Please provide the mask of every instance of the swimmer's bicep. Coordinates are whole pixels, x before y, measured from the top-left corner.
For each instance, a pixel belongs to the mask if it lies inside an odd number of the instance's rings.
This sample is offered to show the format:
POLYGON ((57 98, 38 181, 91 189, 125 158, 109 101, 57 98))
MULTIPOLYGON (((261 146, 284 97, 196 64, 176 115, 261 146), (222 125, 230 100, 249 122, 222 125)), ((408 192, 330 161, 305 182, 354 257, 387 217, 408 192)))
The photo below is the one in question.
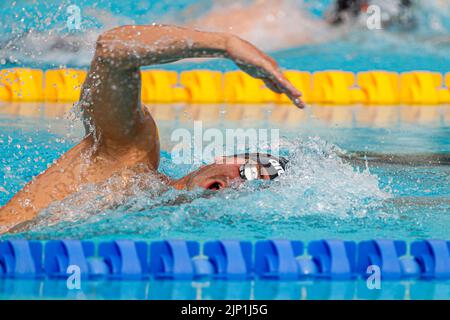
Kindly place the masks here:
POLYGON ((138 126, 142 121, 142 110, 140 98, 141 81, 139 67, 147 65, 173 62, 188 57, 200 57, 220 55, 223 51, 223 36, 219 34, 201 32, 184 28, 167 26, 122 26, 105 32, 97 39, 95 55, 85 83, 83 87, 80 102, 87 129, 99 129, 102 135, 114 139, 121 139, 132 138, 138 126))
POLYGON ((97 130, 104 136, 111 139, 120 139, 131 138, 135 128, 141 119, 140 89, 140 76, 139 69, 115 69, 113 65, 109 64, 105 64, 95 56, 85 82, 83 85, 79 103, 85 125, 87 131, 97 130))

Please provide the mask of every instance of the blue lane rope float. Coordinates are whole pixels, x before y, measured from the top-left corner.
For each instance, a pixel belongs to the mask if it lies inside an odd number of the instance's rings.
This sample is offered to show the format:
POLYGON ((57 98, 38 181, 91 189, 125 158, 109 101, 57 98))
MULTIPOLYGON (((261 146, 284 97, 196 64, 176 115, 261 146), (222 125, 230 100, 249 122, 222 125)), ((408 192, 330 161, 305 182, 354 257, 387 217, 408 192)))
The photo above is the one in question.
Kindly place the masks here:
POLYGON ((107 266, 107 268, 102 268, 102 270, 109 270, 108 277, 115 278, 131 280, 145 278, 149 277, 149 269, 147 261, 148 257, 148 245, 145 241, 117 240, 115 241, 103 242, 98 245, 98 254, 107 266))
POLYGON ((42 265, 42 244, 36 241, 16 240, 10 240, 12 241, 0 242, 0 277, 34 278, 39 277, 43 274, 42 265))
POLYGON ((450 242, 446 242, 438 240, 430 240, 426 241, 415 242, 411 246, 411 253, 415 258, 422 272, 422 277, 427 278, 446 279, 450 278, 450 256, 449 254, 450 242))
POLYGON ((414 279, 439 280, 450 279, 450 241, 438 240, 422 240, 413 242, 409 245, 404 241, 382 239, 357 242, 338 240, 310 241, 306 247, 302 241, 276 240, 264 240, 253 243, 249 241, 226 240, 208 241, 202 244, 196 241, 172 240, 150 242, 127 240, 104 241, 97 244, 91 241, 67 240, 54 240, 45 242, 22 240, 12 240, 0 241, 0 278, 67 278, 70 265, 78 267, 82 277, 89 279, 101 278, 123 280, 137 280, 149 278, 176 280, 222 279, 229 280, 262 279, 289 280, 312 279, 346 279, 367 278, 371 274, 367 269, 372 266, 378 266, 382 278, 387 280, 414 279))
POLYGON ((198 270, 204 271, 206 276, 209 274, 210 270, 205 269, 204 266, 196 267, 196 262, 192 259, 200 254, 200 247, 199 243, 194 241, 172 240, 168 240, 166 241, 157 241, 150 244, 150 271, 153 277, 162 279, 185 280, 193 279, 197 275, 204 273, 198 270))
POLYGON ((300 275, 298 266, 296 260, 297 257, 302 255, 304 251, 303 243, 299 241, 277 240, 268 240, 266 241, 260 241, 256 243, 255 248, 256 251, 255 256, 255 261, 254 266, 256 275, 262 278, 285 280, 296 280, 300 275))
POLYGON ((322 240, 318 241, 313 241, 308 244, 308 252, 318 269, 316 273, 317 276, 322 278, 337 279, 347 279, 355 277, 356 253, 356 244, 350 241, 332 240, 322 240))
POLYGON ((231 280, 238 280, 251 278, 252 272, 252 244, 248 241, 240 241, 226 240, 224 241, 216 241, 206 242, 203 248, 204 254, 212 267, 214 277, 217 278, 231 280))
POLYGON ((45 244, 45 248, 44 269, 48 277, 55 278, 62 278, 67 277, 67 268, 71 265, 75 265, 79 267, 81 276, 85 278, 92 273, 88 262, 89 258, 94 256, 95 247, 93 242, 72 240, 57 240, 53 241, 50 241, 45 244))
POLYGON ((400 259, 407 253, 407 247, 405 241, 375 240, 359 242, 358 269, 361 274, 366 270, 369 265, 376 265, 380 267, 382 276, 385 279, 399 279, 417 275, 418 268, 410 270, 411 260, 406 258, 400 259))

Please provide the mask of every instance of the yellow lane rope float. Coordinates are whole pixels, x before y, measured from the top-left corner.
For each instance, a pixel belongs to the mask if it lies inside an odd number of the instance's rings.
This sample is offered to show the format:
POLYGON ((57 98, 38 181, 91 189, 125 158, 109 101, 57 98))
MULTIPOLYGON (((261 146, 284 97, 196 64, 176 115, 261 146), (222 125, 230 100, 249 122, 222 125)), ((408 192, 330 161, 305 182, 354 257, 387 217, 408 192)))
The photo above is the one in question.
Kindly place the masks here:
MULTIPOLYGON (((450 72, 445 75, 438 72, 422 71, 415 71, 400 73, 384 71, 369 71, 356 73, 338 70, 320 71, 312 73, 304 71, 288 70, 284 74, 302 93, 306 103, 345 105, 354 104, 387 105, 407 104, 430 105, 450 103, 450 72)), ((172 103, 176 102, 199 103, 275 103, 280 104, 289 103, 286 96, 274 93, 265 87, 262 81, 251 77, 241 71, 222 72, 206 70, 195 70, 179 72, 164 70, 142 70, 142 101, 148 103, 172 103)), ((68 69, 43 70, 24 68, 0 69, 0 101, 28 101, 73 102, 78 101, 82 84, 86 76, 86 70, 68 69)))

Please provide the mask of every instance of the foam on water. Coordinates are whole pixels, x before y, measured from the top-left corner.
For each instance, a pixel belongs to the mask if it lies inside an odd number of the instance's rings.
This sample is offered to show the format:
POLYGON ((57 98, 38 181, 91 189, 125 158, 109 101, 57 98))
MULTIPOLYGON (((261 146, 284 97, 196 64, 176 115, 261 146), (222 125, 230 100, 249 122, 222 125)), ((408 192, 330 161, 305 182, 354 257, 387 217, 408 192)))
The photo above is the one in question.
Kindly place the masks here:
MULTIPOLYGON (((365 217, 385 200, 391 197, 389 192, 380 189, 377 177, 366 170, 361 171, 344 162, 337 154, 343 151, 319 138, 311 138, 303 141, 299 139, 284 142, 284 154, 289 154, 290 161, 287 174, 277 181, 256 181, 217 192, 199 190, 191 191, 177 191, 166 187, 149 174, 141 174, 134 177, 126 186, 122 177, 114 176, 104 183, 97 185, 87 185, 79 192, 60 202, 55 202, 34 220, 20 227, 18 231, 26 232, 25 236, 43 238, 59 236, 63 237, 74 236, 85 238, 106 237, 110 236, 119 237, 129 235, 150 237, 160 234, 172 235, 181 232, 184 237, 194 236, 207 225, 215 225, 225 232, 230 228, 233 234, 237 226, 243 234, 257 225, 269 225, 277 221, 288 221, 292 224, 306 216, 330 217, 334 219, 356 219, 365 217)), ((161 168, 162 172, 173 170, 173 165, 167 154, 163 153, 161 168)), ((261 234, 268 232, 262 227, 261 234)), ((188 172, 178 172, 177 175, 184 174, 188 172)))
MULTIPOLYGON (((286 238, 308 240, 322 238, 342 238, 358 240, 377 237, 412 239, 419 237, 447 238, 450 224, 449 178, 450 168, 436 161, 428 163, 424 160, 417 165, 411 162, 423 152, 430 156, 448 151, 447 127, 442 123, 436 127, 409 126, 392 128, 328 127, 325 131, 317 129, 318 124, 311 119, 295 127, 285 127, 281 132, 281 155, 290 155, 289 173, 277 181, 257 181, 217 192, 198 190, 189 192, 170 189, 158 182, 150 174, 136 174, 127 185, 121 176, 115 176, 100 185, 86 185, 80 192, 54 204, 31 223, 23 225, 19 234, 2 236, 46 239, 62 238, 97 239, 120 238, 142 238, 146 239, 177 238, 189 239, 236 238, 251 240, 266 238, 286 238), (391 163, 389 153, 395 151, 394 159, 405 153, 419 153, 403 156, 404 161, 391 163), (369 151, 388 152, 381 158, 374 158, 369 151), (358 152, 357 161, 353 162, 354 152, 358 152)), ((0 187, 0 201, 2 205, 35 176, 46 169, 54 160, 80 140, 83 134, 82 125, 78 122, 16 116, 12 127, 10 116, 2 115, 0 119, 0 187)), ((198 164, 175 165, 168 152, 161 152, 160 171, 173 178, 178 178, 197 168, 198 164)), ((276 125, 270 122, 223 122, 219 130, 248 125, 267 128, 276 125)), ((170 136, 170 132, 181 125, 172 120, 159 122, 162 138, 170 136)), ((163 139, 163 147, 170 151, 170 143, 163 139)), ((268 151, 265 146, 260 146, 260 151, 268 151)), ((165 104, 164 109, 172 107, 165 104)))

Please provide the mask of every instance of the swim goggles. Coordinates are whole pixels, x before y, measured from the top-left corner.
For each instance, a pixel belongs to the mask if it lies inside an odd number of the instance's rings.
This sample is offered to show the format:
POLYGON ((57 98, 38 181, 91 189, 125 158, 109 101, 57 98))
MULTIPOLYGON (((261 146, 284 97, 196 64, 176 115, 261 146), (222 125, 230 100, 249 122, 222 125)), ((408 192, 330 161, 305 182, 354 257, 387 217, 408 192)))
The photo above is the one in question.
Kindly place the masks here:
POLYGON ((269 154, 253 153, 252 154, 246 153, 247 154, 237 155, 237 157, 244 157, 247 161, 239 167, 240 175, 242 179, 250 181, 253 180, 260 179, 261 175, 261 168, 265 169, 264 175, 268 175, 271 181, 276 178, 285 173, 286 165, 288 162, 288 160, 282 157, 275 157, 269 154))

